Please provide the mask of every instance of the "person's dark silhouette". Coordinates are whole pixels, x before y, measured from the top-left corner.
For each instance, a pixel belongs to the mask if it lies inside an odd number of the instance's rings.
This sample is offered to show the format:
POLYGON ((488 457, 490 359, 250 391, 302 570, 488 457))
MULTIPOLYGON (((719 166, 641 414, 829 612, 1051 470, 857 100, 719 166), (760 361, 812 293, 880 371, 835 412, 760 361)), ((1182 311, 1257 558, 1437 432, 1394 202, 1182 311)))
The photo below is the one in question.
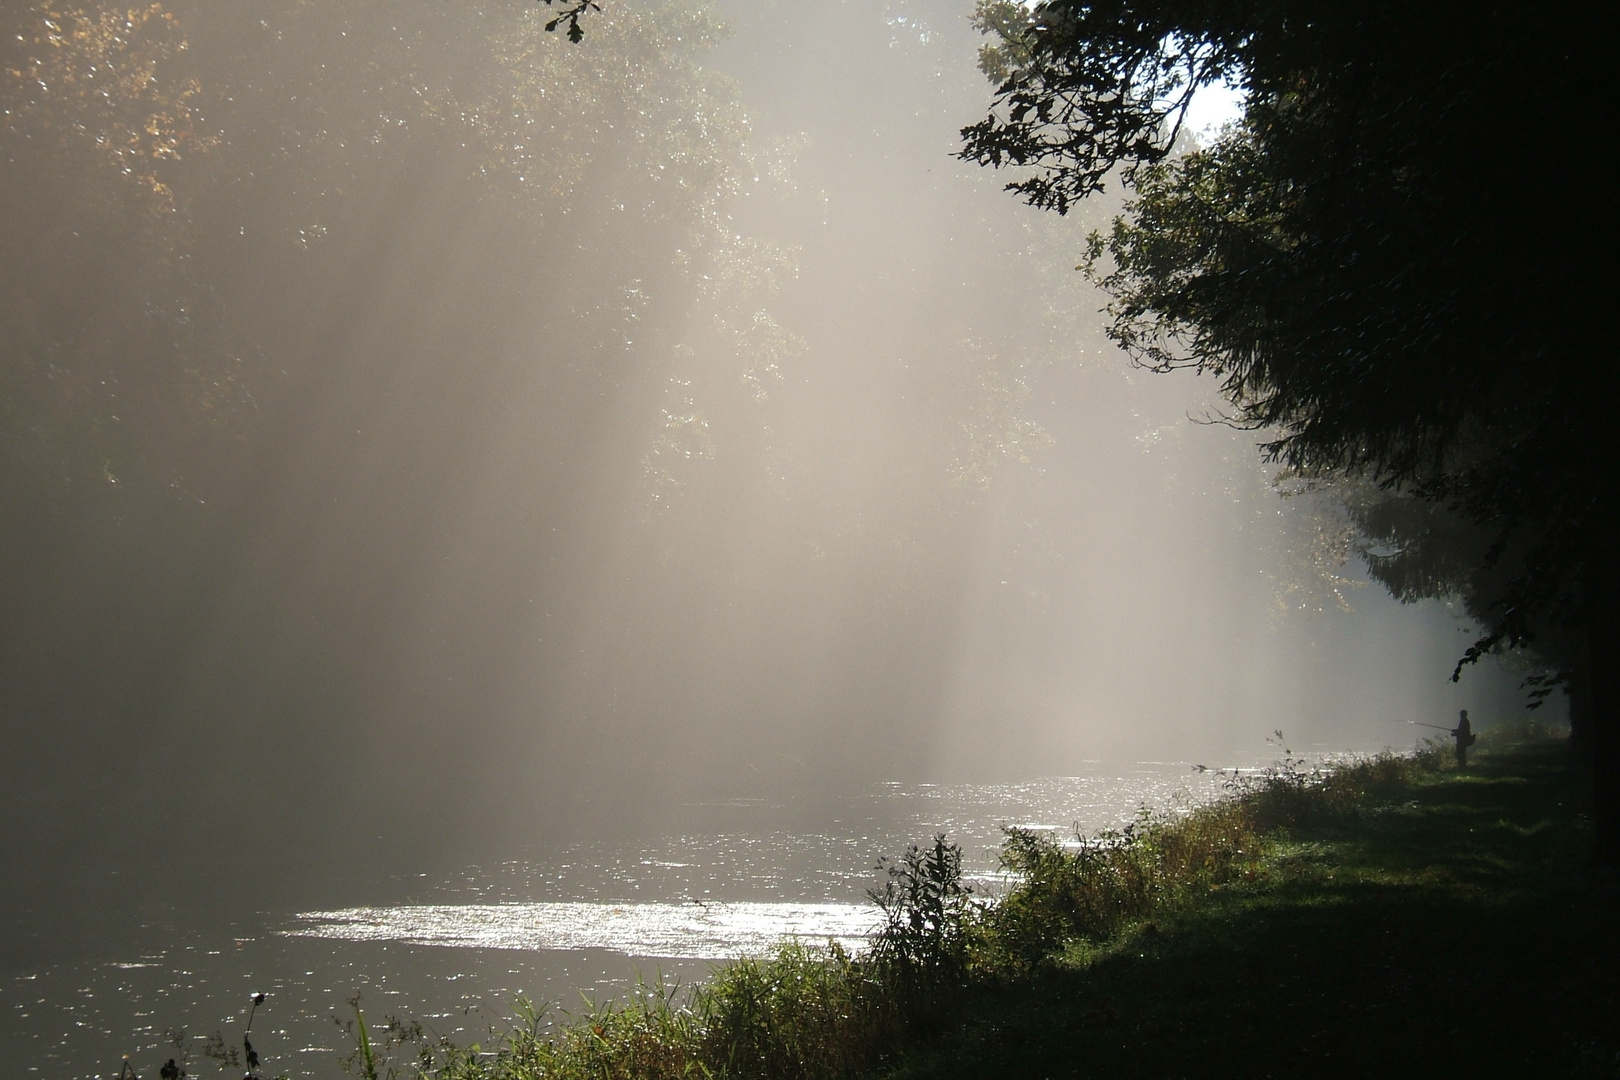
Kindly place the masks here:
POLYGON ((1472 733, 1469 718, 1466 710, 1461 710, 1457 727, 1451 730, 1450 734, 1454 737, 1456 745, 1456 759, 1459 766, 1465 768, 1467 763, 1467 750, 1476 740, 1476 736, 1472 733))
POLYGON ((178 1080, 182 1073, 174 1058, 171 1058, 161 1067, 159 1075, 164 1080, 178 1080))

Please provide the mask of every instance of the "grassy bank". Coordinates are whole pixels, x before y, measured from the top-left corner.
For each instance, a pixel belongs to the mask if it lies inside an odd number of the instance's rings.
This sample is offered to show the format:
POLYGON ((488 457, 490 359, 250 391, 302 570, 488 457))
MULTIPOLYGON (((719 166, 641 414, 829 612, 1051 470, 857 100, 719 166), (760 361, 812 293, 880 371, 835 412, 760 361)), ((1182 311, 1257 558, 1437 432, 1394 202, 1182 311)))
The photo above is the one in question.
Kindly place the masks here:
POLYGON ((1620 1076, 1620 930, 1613 918, 1620 890, 1593 870, 1582 793, 1559 740, 1522 738, 1483 743, 1466 773, 1452 767, 1444 751, 1372 759, 1321 774, 1289 763, 1263 776, 1235 780, 1227 798, 1183 817, 1143 821, 1121 833, 1065 845, 1037 833, 1011 832, 1003 856, 1023 883, 997 905, 982 905, 962 891, 954 851, 942 842, 898 860, 882 897, 888 927, 867 955, 792 947, 771 960, 742 960, 680 996, 650 990, 551 1032, 530 1012, 488 1046, 456 1048, 398 1029, 374 1031, 352 1066, 363 1075, 386 1076, 392 1067, 449 1080, 527 1080, 540 1077, 1417 1076, 1620 1076))

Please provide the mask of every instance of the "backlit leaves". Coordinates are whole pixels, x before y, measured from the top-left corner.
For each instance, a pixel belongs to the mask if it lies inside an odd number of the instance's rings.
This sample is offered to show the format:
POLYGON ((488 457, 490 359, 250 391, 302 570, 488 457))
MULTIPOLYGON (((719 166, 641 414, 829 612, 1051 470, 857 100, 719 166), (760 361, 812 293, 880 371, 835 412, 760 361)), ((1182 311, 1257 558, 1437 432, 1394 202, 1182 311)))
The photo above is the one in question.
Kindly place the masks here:
POLYGON ((724 27, 710 14, 682 3, 665 3, 646 11, 615 8, 596 21, 589 52, 557 48, 534 19, 515 18, 491 34, 488 77, 434 105, 471 135, 479 171, 554 208, 579 197, 613 198, 614 187, 599 180, 590 192, 581 189, 593 167, 611 167, 652 186, 655 194, 646 209, 663 217, 710 212, 718 200, 734 192, 747 125, 734 84, 701 68, 699 59, 725 36, 724 27))
POLYGON ((10 44, 5 69, 5 121, 8 136, 48 139, 98 159, 102 168, 139 186, 161 207, 172 207, 173 193, 161 174, 164 164, 217 145, 217 135, 200 130, 197 109, 201 87, 196 79, 167 77, 163 67, 188 48, 174 16, 157 3, 141 7, 88 10, 46 2, 33 6, 24 17, 22 30, 10 44))

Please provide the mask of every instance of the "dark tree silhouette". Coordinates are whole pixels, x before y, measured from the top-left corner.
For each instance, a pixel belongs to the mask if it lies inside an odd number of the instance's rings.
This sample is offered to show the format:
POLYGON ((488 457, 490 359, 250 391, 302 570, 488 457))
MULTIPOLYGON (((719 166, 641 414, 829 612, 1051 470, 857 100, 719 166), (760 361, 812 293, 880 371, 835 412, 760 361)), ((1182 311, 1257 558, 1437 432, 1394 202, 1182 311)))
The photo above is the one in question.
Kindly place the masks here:
POLYGON ((1089 265, 1111 294, 1112 335, 1141 362, 1158 370, 1191 367, 1220 377, 1236 423, 1268 432, 1267 455, 1304 475, 1349 474, 1448 509, 1485 537, 1469 574, 1493 576, 1482 636, 1464 660, 1556 635, 1574 639, 1562 675, 1588 689, 1600 843, 1605 859, 1620 862, 1620 729, 1613 661, 1620 610, 1613 548, 1616 463, 1600 275, 1607 165, 1589 145, 1612 109, 1613 66, 1596 54, 1598 35, 1575 5, 1484 4, 1460 18, 1436 8, 1381 2, 1212 5, 1180 0, 1051 1, 1030 9, 986 0, 978 18, 999 40, 986 49, 984 67, 1001 81, 991 116, 964 131, 964 159, 1027 171, 1008 186, 1035 205, 1063 212, 1119 175, 1135 190, 1124 217, 1090 245, 1089 265), (1192 93, 1223 79, 1248 91, 1244 120, 1201 151, 1178 142, 1192 93))

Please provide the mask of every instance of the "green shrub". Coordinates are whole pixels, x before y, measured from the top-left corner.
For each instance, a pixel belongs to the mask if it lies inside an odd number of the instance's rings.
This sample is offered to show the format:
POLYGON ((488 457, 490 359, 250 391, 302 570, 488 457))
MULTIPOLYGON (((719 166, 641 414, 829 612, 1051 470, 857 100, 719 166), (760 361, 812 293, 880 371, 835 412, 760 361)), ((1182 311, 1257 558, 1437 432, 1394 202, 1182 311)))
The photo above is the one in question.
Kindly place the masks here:
POLYGON ((1195 810, 1179 819, 1154 819, 1145 815, 1126 829, 1087 837, 1079 834, 1067 848, 1049 833, 1010 828, 1001 855, 1002 866, 1020 882, 1000 902, 984 911, 980 947, 992 966, 1023 970, 1064 953, 1071 943, 1099 944, 1114 937, 1129 926, 1170 913, 1216 886, 1243 874, 1252 877, 1264 845, 1256 829, 1253 804, 1243 799, 1227 799, 1195 810))

